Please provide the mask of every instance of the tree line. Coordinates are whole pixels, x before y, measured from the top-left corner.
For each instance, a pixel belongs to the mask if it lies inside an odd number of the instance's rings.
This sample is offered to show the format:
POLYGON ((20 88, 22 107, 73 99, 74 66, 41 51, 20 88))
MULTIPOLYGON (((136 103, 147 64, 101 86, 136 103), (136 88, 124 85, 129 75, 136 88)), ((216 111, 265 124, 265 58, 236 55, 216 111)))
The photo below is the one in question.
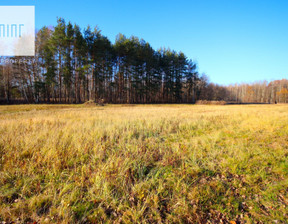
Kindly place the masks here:
POLYGON ((55 27, 44 27, 36 33, 36 53, 34 58, 26 57, 19 57, 9 58, 19 63, 0 63, 0 74, 1 78, 0 91, 3 101, 23 100, 30 103, 79 103, 91 100, 95 101, 102 100, 108 103, 182 103, 195 102, 202 86, 203 78, 198 74, 196 64, 182 53, 163 48, 155 51, 148 42, 133 36, 129 38, 122 34, 118 35, 114 44, 106 37, 102 35, 100 30, 96 27, 93 29, 89 26, 82 30, 78 25, 73 25, 59 18, 55 27))
POLYGON ((206 84, 202 90, 199 98, 203 100, 212 100, 218 101, 223 100, 227 102, 236 103, 288 103, 288 79, 283 79, 281 80, 277 80, 269 82, 267 81, 258 81, 253 83, 249 83, 233 84, 227 86, 223 86, 212 83, 206 84))
POLYGON ((0 102, 5 103, 21 102, 26 103, 82 103, 88 101, 100 101, 108 103, 194 103, 198 100, 222 100, 240 103, 245 102, 251 102, 270 103, 275 101, 288 103, 287 80, 281 80, 268 83, 267 81, 250 84, 223 86, 211 83, 206 75, 200 75, 197 70, 197 65, 183 53, 163 48, 157 50, 153 49, 149 43, 144 40, 134 36, 128 37, 122 34, 118 34, 114 44, 107 37, 103 35, 98 27, 93 28, 89 26, 83 29, 78 26, 59 18, 55 27, 44 27, 36 33, 36 48, 35 57, 0 57, 0 102))

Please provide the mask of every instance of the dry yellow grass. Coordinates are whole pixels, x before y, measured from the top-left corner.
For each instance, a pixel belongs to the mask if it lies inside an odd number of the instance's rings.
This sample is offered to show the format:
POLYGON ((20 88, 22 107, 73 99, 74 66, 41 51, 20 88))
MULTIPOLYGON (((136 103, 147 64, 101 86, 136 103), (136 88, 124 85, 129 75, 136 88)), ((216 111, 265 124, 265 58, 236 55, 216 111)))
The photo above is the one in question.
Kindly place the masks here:
POLYGON ((27 105, 25 106, 0 106, 0 221, 52 223, 138 223, 200 223, 230 221, 251 223, 260 222, 286 222, 288 215, 288 145, 288 105, 235 105, 227 106, 187 105, 111 105, 103 107, 92 107, 64 105, 27 105))

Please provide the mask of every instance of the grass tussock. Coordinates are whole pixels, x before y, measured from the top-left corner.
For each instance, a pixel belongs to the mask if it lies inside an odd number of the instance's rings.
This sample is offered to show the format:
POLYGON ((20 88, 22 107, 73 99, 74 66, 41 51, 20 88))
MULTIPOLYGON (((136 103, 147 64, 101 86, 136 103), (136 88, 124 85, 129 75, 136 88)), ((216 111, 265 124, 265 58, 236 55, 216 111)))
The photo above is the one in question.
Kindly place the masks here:
POLYGON ((213 101, 203 100, 199 100, 195 103, 198 105, 226 105, 227 104, 226 101, 213 101))
POLYGON ((87 106, 104 106, 104 100, 102 99, 100 99, 96 101, 92 100, 87 101, 82 105, 87 106))
POLYGON ((288 105, 209 106, 177 105, 154 105, 126 107, 121 106, 91 107, 57 105, 45 105, 41 106, 28 105, 24 106, 0 106, 0 221, 20 223, 202 223, 268 223, 276 222, 285 223, 288 217, 288 105))
POLYGON ((90 100, 86 102, 82 105, 89 106, 97 106, 97 104, 94 100, 90 100))

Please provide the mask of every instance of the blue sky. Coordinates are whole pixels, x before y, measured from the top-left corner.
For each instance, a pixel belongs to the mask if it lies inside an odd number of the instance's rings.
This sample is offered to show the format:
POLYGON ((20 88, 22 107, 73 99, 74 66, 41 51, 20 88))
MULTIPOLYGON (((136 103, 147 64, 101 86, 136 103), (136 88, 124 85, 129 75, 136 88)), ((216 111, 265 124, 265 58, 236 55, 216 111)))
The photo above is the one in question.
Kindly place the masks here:
POLYGON ((78 24, 82 27, 98 25, 104 35, 108 36, 113 43, 119 31, 127 36, 134 35, 144 39, 156 49, 163 47, 169 47, 174 50, 183 52, 198 63, 200 73, 205 73, 209 76, 211 81, 221 84, 226 84, 238 82, 251 82, 259 80, 269 80, 288 78, 288 0, 282 0, 179 0, 148 0, 144 1, 130 0, 84 0, 80 1, 70 0, 0 0, 0 5, 36 5, 36 27, 40 28, 45 25, 56 25, 56 17, 62 17, 66 20, 78 24))

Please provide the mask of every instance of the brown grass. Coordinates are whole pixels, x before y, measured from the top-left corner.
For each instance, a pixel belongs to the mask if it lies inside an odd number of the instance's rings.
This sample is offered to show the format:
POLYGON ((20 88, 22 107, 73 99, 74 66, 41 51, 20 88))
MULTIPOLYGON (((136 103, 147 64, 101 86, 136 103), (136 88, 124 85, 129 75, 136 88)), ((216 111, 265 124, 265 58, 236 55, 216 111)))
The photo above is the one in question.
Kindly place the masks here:
POLYGON ((240 223, 285 223, 288 218, 288 105, 239 105, 235 106, 201 105, 137 105, 132 107, 117 105, 101 107, 70 106, 62 105, 27 105, 25 106, 0 106, 0 221, 19 223, 201 223, 227 223, 234 221, 240 223))

